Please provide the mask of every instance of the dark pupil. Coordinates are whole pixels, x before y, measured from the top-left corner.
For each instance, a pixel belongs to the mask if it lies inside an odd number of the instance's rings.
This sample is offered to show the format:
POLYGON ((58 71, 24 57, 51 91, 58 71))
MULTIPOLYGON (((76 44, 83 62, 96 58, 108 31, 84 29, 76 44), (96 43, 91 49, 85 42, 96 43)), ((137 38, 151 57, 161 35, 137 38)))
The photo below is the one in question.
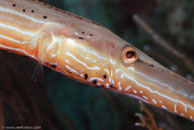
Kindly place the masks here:
POLYGON ((131 58, 135 56, 135 52, 133 51, 127 51, 126 56, 127 58, 131 58))

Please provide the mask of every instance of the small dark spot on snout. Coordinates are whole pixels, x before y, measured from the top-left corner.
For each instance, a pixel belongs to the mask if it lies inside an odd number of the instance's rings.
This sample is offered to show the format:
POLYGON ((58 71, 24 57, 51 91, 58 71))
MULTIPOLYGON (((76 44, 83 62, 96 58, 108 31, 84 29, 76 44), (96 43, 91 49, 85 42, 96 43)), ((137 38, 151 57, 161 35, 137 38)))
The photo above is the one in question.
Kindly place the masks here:
POLYGON ((137 59, 137 62, 144 63, 141 59, 137 59))
POLYGON ((13 7, 16 7, 16 4, 12 4, 13 7))
POLYGON ((153 64, 149 64, 150 67, 154 67, 154 65, 153 64))
POLYGON ((88 79, 88 74, 84 74, 84 78, 85 80, 88 79))
POLYGON ((139 59, 136 61, 147 65, 151 67, 155 67, 154 64, 150 64, 145 62, 140 59, 139 59))

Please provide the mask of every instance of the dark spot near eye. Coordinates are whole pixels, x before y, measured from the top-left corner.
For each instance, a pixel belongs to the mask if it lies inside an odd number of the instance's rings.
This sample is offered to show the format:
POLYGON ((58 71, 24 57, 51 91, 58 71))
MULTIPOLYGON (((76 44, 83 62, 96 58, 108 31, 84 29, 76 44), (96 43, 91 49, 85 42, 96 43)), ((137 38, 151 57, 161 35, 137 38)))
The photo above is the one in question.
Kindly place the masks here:
POLYGON ((153 64, 149 64, 150 67, 154 67, 154 65, 153 64))
POLYGON ((103 78, 106 79, 108 77, 105 75, 103 75, 103 78))
POLYGON ((34 10, 31 10, 32 13, 34 13, 34 10))
POLYGON ((90 34, 90 36, 93 36, 93 34, 90 34))
POLYGON ((24 9, 21 11, 26 12, 26 10, 24 9))
POLYGON ((127 51, 126 53, 126 57, 129 58, 131 58, 135 56, 135 52, 133 51, 127 51))
POLYGON ((13 7, 17 6, 15 5, 17 4, 12 4, 13 7))
POLYGON ((56 69, 56 65, 52 64, 51 67, 54 69, 56 69))
POLYGON ((88 78, 88 74, 84 74, 84 79, 86 80, 88 78))
POLYGON ((104 88, 104 85, 100 86, 103 88, 104 88))
POLYGON ((47 16, 43 16, 44 19, 47 19, 47 16))
POLYGON ((113 48, 116 46, 112 45, 113 48))
POLYGON ((144 63, 141 59, 137 59, 137 63, 138 62, 144 63))
POLYGON ((85 34, 85 32, 82 32, 82 34, 85 34))
POLYGON ((97 82, 97 80, 95 80, 94 79, 93 84, 96 84, 97 82))
POLYGON ((85 38, 81 37, 77 37, 82 40, 85 38))

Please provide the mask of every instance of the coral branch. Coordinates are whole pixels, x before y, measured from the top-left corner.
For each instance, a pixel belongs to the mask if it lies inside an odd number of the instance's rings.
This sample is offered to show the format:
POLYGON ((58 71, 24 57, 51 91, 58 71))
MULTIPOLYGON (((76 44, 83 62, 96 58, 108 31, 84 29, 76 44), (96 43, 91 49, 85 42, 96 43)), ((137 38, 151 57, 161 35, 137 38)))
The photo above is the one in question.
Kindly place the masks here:
POLYGON ((141 110, 145 112, 147 116, 145 116, 140 113, 136 113, 136 116, 139 117, 141 122, 139 122, 135 123, 136 126, 140 126, 145 127, 149 130, 161 130, 163 129, 158 127, 154 118, 150 111, 144 106, 143 102, 140 101, 141 109, 141 110))
POLYGON ((184 62, 188 69, 191 69, 189 70, 193 71, 194 65, 191 59, 189 59, 182 51, 181 53, 178 51, 173 47, 165 40, 156 33, 155 32, 152 28, 145 23, 139 16, 135 14, 134 16, 133 14, 133 17, 134 21, 140 25, 153 39, 153 40, 161 46, 165 48, 166 50, 170 52, 178 58, 182 60, 184 62))

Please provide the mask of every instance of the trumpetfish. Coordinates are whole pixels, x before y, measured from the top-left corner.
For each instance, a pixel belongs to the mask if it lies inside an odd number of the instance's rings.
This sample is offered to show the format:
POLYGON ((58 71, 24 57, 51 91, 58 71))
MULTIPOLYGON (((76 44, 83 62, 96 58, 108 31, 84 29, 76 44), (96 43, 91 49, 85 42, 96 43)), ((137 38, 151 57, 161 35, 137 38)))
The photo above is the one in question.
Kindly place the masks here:
POLYGON ((70 78, 88 85, 109 89, 119 93, 135 97, 148 103, 166 110, 170 112, 175 113, 191 120, 194 120, 194 83, 187 80, 164 67, 142 52, 104 27, 90 20, 59 9, 40 2, 36 0, 0 0, 0 49, 5 50, 22 55, 27 56, 54 70, 59 72, 70 78))

